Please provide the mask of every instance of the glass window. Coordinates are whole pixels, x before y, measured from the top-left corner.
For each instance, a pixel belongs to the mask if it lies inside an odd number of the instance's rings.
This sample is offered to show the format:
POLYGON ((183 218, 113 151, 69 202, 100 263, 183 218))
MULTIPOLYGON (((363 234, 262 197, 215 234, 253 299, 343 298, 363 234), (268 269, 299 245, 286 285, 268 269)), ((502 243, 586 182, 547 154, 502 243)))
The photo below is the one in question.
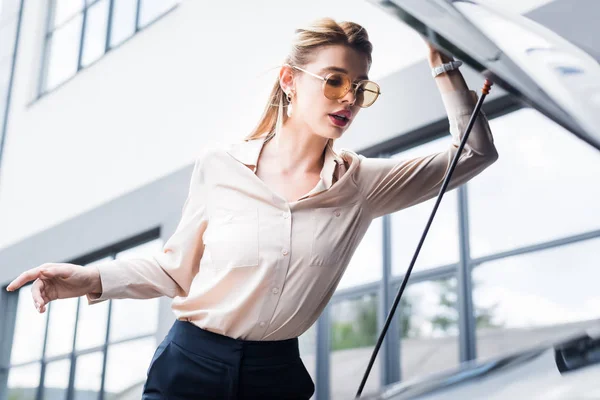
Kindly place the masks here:
MULTIPOLYGON (((6 111, 6 105, 8 100, 9 84, 11 70, 12 64, 12 60, 9 62, 0 62, 0 127, 4 120, 4 116, 6 111)), ((2 134, 0 131, 0 138, 2 134)), ((0 42, 0 46, 2 45, 0 42)))
MULTIPOLYGON (((330 390, 332 399, 350 399, 355 395, 362 378, 378 337, 377 315, 378 297, 374 294, 355 299, 342 301, 332 304, 330 312, 331 325, 330 340, 330 373, 331 381, 330 390)), ((364 389, 365 394, 380 389, 380 365, 376 360, 374 364, 364 389)))
POLYGON ((109 340, 112 342, 142 335, 154 333, 157 329, 158 325, 158 320, 159 298, 145 299, 141 300, 127 299, 112 300, 111 321, 109 340))
POLYGON ((142 27, 147 25, 152 22, 159 17, 169 10, 179 2, 179 0, 141 0, 140 9, 139 26, 142 27))
POLYGON ((12 62, 14 48, 16 41, 16 37, 18 20, 19 19, 15 18, 0 26, 0 62, 12 62))
POLYGON ((355 252, 340 281, 336 290, 344 289, 350 287, 381 280, 383 267, 383 231, 382 216, 373 220, 355 252))
POLYGON ((74 388, 75 389, 74 396, 74 400, 88 400, 92 398, 97 398, 97 394, 100 392, 102 375, 103 362, 104 356, 102 352, 96 352, 77 357, 76 366, 74 388))
MULTIPOLYGON (((105 344, 107 329, 109 302, 107 301, 91 305, 87 305, 87 300, 84 296, 79 304, 78 315, 79 313, 77 327, 76 350, 88 349, 105 344)), ((107 257, 85 265, 90 266, 108 261, 113 257, 107 257)))
POLYGON ((74 333, 77 310, 78 298, 69 298, 51 302, 49 306, 49 319, 48 334, 46 348, 46 357, 50 357, 70 353, 73 347, 74 333))
POLYGON ((8 374, 8 400, 35 400, 38 386, 39 386, 41 366, 40 362, 24 366, 11 368, 8 374))
POLYGON ((82 66, 86 66, 97 60, 104 54, 106 45, 106 38, 108 21, 109 1, 107 0, 99 0, 90 7, 87 11, 82 60, 82 66))
POLYGON ((13 64, 6 62, 4 63, 0 62, 0 104, 5 104, 7 99, 9 80, 10 80, 11 66, 13 64))
POLYGON ((70 359, 63 359, 65 360, 56 361, 49 363, 46 366, 44 381, 44 399, 50 399, 55 400, 66 399, 70 373, 70 359))
POLYGON ((299 341, 300 355, 303 362, 305 366, 312 378, 316 385, 316 355, 317 351, 316 346, 316 342, 317 324, 315 323, 304 333, 299 337, 299 341))
MULTIPOLYGON (((103 56, 107 50, 106 41, 106 34, 110 35, 109 48, 116 46, 135 34, 139 30, 163 15, 177 4, 179 0, 54 0, 47 2, 50 6, 51 20, 50 28, 46 35, 46 42, 44 59, 45 67, 45 74, 43 80, 43 91, 49 91, 67 80, 78 72, 82 68, 88 66, 103 56), (109 30, 109 10, 112 2, 112 23, 109 30), (85 15, 85 30, 82 43, 82 34, 84 15, 85 15), (135 22, 138 18, 138 9, 139 13, 138 30, 135 22), (79 56, 81 48, 81 62, 79 56)), ((0 63, 2 59, 2 51, 9 51, 6 47, 0 46, 0 63)))
POLYGON ((17 15, 19 11, 21 0, 0 0, 0 25, 4 25, 8 21, 14 18, 17 19, 18 17, 17 15))
MULTIPOLYGON (((422 270, 457 262, 459 257, 458 228, 458 214, 457 191, 453 190, 444 194, 444 195, 420 252, 415 265, 413 271, 422 270)), ((427 201, 392 214, 391 213, 392 227, 392 274, 397 275, 402 275, 406 273, 431 212, 435 203, 435 198, 427 201)), ((448 136, 397 154, 392 158, 407 159, 427 155, 446 150, 451 143, 451 137, 448 136)))
POLYGON ((473 270, 474 290, 473 298, 475 307, 478 311, 477 330, 477 355, 479 359, 485 359, 518 351, 528 347, 563 338, 592 326, 597 326, 600 315, 600 297, 596 283, 600 280, 600 271, 598 267, 598 249, 600 249, 600 238, 528 254, 511 257, 482 264, 473 270))
MULTIPOLYGON (((146 334, 152 334, 157 330, 158 324, 159 298, 141 300, 131 299, 121 299, 112 301, 110 337, 110 342, 146 334)), ((162 239, 157 239, 133 248, 121 252, 117 254, 117 259, 125 259, 147 256, 162 251, 162 239)))
POLYGON ((13 59, 14 51, 17 39, 17 34, 19 19, 19 9, 21 4, 21 0, 0 0, 0 143, 4 134, 1 127, 4 125, 9 91, 9 84, 13 63, 13 59))
MULTIPOLYGON (((6 114, 6 104, 2 98, 0 98, 0 123, 3 123, 5 114, 6 114)), ((0 96, 4 95, 3 94, 1 90, 3 89, 1 87, 0 90, 0 96)), ((0 135, 1 137, 1 133, 0 135)))
POLYGON ((31 284, 23 287, 19 290, 15 332, 12 346, 11 357, 11 364, 23 363, 24 362, 41 359, 45 332, 47 313, 39 314, 35 308, 31 293, 31 284))
POLYGON ((499 155, 498 161, 483 172, 484 176, 468 183, 469 203, 469 216, 472 256, 477 257, 547 241, 600 228, 600 185, 596 184, 600 167, 600 153, 533 109, 523 109, 490 121, 499 155))
POLYGON ((137 0, 121 0, 113 2, 112 20, 110 44, 112 48, 126 40, 128 38, 134 35, 135 31, 135 25, 137 9, 137 0))
MULTIPOLYGON (((51 303, 46 313, 40 314, 35 309, 31 295, 31 284, 19 290, 17 307, 16 324, 9 368, 9 399, 35 399, 40 379, 40 364, 44 342, 46 346, 45 358, 48 362, 44 377, 43 399, 66 399, 69 386, 74 387, 73 397, 77 400, 95 399, 101 391, 103 370, 105 358, 108 367, 104 382, 108 398, 140 398, 150 360, 156 348, 155 337, 158 321, 158 298, 147 300, 119 300, 103 302, 89 306, 85 297, 58 300, 51 303), (109 343, 107 353, 105 349, 108 321, 111 317, 111 341, 124 340, 119 343, 109 343), (71 376, 71 358, 75 357, 74 370, 71 376), (75 354, 73 354, 73 342, 75 338, 75 354)), ((145 256, 162 250, 162 241, 157 239, 120 253, 117 257, 124 258, 145 256)), ((111 256, 85 265, 88 267, 111 260, 111 256)))
MULTIPOLYGON (((459 363, 458 346, 458 316, 456 282, 455 278, 418 283, 407 286, 397 311, 401 342, 400 346, 401 372, 402 380, 412 379, 416 377, 430 374, 456 367, 459 363)), ((398 292, 399 286, 394 289, 394 293, 398 292)))
POLYGON ((47 90, 54 88, 72 76, 77 72, 78 68, 79 51, 82 25, 82 15, 80 14, 65 25, 52 33, 47 44, 48 48, 47 69, 47 74, 45 84, 47 90))
POLYGON ((71 18, 76 14, 82 10, 84 4, 83 0, 54 0, 48 3, 54 4, 52 19, 52 28, 58 27, 71 18))
POLYGON ((118 344, 109 346, 107 358, 105 389, 105 399, 122 399, 126 394, 127 398, 136 399, 141 398, 143 388, 146 378, 146 374, 157 345, 153 337, 118 344))

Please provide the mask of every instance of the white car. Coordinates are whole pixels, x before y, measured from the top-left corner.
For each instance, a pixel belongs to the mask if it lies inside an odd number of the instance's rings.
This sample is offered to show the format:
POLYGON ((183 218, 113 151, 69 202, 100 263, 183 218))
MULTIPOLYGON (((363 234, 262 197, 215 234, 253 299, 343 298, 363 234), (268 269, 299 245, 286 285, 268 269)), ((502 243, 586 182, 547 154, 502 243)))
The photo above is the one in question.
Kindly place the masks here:
MULTIPOLYGON (((370 0, 410 26, 441 50, 469 65, 494 84, 505 90, 525 105, 536 109, 596 149, 600 150, 600 64, 592 56, 550 30, 521 15, 509 13, 474 0, 370 0)), ((419 399, 423 400, 518 399, 569 400, 600 399, 600 333, 588 330, 555 343, 547 344, 488 361, 464 363, 459 369, 387 386, 377 393, 359 397, 365 399, 419 399)), ((399 294, 393 303, 399 303, 399 294)), ((377 345, 370 362, 378 350, 377 345)))

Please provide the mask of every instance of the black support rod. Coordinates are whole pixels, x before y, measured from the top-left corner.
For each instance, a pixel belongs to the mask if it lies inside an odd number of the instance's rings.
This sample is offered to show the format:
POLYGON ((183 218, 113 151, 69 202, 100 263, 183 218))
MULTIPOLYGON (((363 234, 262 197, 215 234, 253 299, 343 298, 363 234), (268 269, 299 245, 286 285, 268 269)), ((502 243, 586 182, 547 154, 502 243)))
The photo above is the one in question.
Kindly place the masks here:
POLYGON ((355 398, 359 398, 361 395, 379 350, 385 337, 385 335, 392 320, 396 309, 399 303, 417 258, 438 208, 442 198, 448 186, 453 172, 467 140, 473 125, 478 115, 484 100, 490 90, 493 83, 486 78, 482 91, 482 94, 478 100, 469 121, 458 149, 447 171, 431 214, 429 218, 408 269, 404 277, 391 309, 387 316, 384 326, 380 334, 366 370, 355 398))

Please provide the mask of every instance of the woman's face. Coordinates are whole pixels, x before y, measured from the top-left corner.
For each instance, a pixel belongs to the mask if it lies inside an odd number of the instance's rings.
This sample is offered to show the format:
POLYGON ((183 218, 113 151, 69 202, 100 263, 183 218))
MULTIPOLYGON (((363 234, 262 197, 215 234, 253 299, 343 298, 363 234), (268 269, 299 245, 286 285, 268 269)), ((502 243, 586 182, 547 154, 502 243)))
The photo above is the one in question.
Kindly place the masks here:
MULTIPOLYGON (((347 130, 361 108, 355 104, 354 87, 343 97, 335 100, 328 99, 323 92, 323 81, 302 71, 290 69, 294 76, 287 82, 294 90, 292 102, 293 106, 292 119, 294 125, 304 125, 313 133, 324 137, 336 139, 342 136, 343 132, 347 130), (331 115, 346 111, 347 120, 341 120, 331 115)), ((312 62, 300 67, 324 78, 331 72, 343 72, 347 74, 352 82, 355 83, 361 80, 368 79, 368 61, 365 55, 343 45, 332 45, 317 49, 312 62)), ((289 72, 285 72, 282 77, 289 72)))

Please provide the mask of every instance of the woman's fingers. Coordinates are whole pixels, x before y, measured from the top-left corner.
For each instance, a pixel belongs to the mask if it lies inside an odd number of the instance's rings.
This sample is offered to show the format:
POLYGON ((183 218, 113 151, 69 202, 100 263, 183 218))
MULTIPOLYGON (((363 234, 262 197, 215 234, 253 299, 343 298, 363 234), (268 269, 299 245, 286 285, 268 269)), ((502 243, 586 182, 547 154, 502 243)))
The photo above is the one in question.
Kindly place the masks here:
POLYGON ((41 268, 41 277, 46 279, 55 278, 69 278, 72 274, 72 268, 67 264, 59 264, 50 268, 41 268))
POLYGON ((71 264, 50 264, 46 263, 24 272, 20 275, 7 286, 7 291, 13 291, 18 289, 27 283, 33 281, 38 278, 43 278, 48 279, 57 277, 60 278, 67 278, 71 276, 73 272, 71 264))
POLYGON ((41 313, 45 312, 45 307, 47 302, 42 295, 42 291, 44 288, 44 282, 40 279, 36 279, 33 284, 31 290, 32 295, 35 307, 41 313))
POLYGON ((16 290, 20 288, 25 284, 38 278, 40 274, 40 269, 44 266, 40 266, 26 271, 21 274, 7 286, 7 291, 12 291, 16 290))

